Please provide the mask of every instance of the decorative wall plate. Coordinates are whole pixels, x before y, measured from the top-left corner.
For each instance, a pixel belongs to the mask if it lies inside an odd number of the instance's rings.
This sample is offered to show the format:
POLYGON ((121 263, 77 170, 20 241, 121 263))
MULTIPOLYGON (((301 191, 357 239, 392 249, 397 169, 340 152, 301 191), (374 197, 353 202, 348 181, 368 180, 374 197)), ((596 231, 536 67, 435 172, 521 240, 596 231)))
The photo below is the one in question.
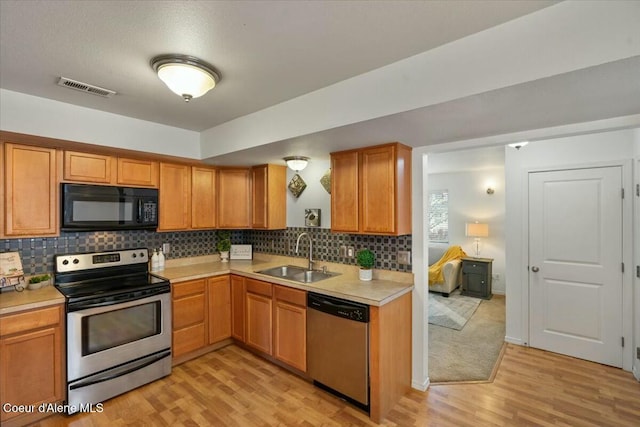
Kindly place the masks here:
POLYGON ((307 186, 305 181, 297 174, 295 174, 291 180, 288 185, 289 190, 290 190, 294 197, 298 198, 302 193, 306 187, 307 186))
POLYGON ((320 182, 323 187, 327 192, 329 194, 331 194, 331 169, 328 169, 325 173, 320 180, 320 182))

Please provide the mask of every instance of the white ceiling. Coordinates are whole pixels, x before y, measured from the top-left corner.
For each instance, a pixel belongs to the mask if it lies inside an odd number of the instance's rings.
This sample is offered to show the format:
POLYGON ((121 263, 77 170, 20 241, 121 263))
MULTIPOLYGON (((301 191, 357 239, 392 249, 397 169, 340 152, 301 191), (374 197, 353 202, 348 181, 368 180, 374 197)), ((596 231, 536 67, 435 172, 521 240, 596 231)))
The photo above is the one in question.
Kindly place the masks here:
MULTIPOLYGON (((549 1, 205 1, 0 1, 0 88, 191 130, 201 131, 481 31, 555 4, 549 1), (213 64, 222 73, 222 81, 212 92, 187 104, 167 89, 154 74, 148 62, 153 56, 166 53, 191 54, 213 64), (56 86, 60 75, 119 92, 114 98, 107 99, 56 86)), ((280 160, 283 155, 300 153, 325 158, 331 150, 398 140, 414 147, 517 131, 640 113, 640 57, 634 57, 393 115, 220 156, 209 160, 214 163, 241 164, 280 160)))

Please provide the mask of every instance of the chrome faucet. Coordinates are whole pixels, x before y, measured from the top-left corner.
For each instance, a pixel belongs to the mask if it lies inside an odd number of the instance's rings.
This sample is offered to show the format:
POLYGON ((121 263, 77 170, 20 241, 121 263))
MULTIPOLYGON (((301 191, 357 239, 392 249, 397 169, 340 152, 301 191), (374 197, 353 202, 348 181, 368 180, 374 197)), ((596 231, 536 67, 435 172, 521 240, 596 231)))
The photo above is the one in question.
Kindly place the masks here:
POLYGON ((295 253, 298 254, 299 252, 299 247, 300 239, 304 236, 308 237, 309 243, 309 261, 308 270, 313 270, 313 266, 315 261, 312 259, 312 255, 313 245, 312 240, 308 233, 304 232, 298 236, 296 244, 295 253))

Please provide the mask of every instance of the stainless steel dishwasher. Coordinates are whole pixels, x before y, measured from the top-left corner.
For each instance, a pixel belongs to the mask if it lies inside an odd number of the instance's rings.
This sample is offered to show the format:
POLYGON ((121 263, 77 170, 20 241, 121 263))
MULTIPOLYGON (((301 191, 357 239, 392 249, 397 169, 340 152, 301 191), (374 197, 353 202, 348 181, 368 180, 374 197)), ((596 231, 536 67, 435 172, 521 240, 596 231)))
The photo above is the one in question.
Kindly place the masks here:
POLYGON ((307 363, 308 373, 313 380, 315 385, 332 393, 369 412, 369 341, 368 336, 369 306, 337 298, 309 292, 307 298, 307 363))

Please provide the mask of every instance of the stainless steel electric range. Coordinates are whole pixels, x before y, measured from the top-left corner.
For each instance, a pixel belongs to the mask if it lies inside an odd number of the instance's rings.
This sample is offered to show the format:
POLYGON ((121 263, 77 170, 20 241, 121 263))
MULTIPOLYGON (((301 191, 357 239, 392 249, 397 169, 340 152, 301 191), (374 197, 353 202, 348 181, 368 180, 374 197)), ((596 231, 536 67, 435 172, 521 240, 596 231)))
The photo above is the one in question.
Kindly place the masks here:
POLYGON ((171 288, 168 280, 149 273, 148 268, 149 255, 146 248, 108 252, 59 255, 55 258, 55 286, 66 298, 67 399, 68 413, 74 413, 91 404, 95 404, 170 374, 171 370, 171 288))

